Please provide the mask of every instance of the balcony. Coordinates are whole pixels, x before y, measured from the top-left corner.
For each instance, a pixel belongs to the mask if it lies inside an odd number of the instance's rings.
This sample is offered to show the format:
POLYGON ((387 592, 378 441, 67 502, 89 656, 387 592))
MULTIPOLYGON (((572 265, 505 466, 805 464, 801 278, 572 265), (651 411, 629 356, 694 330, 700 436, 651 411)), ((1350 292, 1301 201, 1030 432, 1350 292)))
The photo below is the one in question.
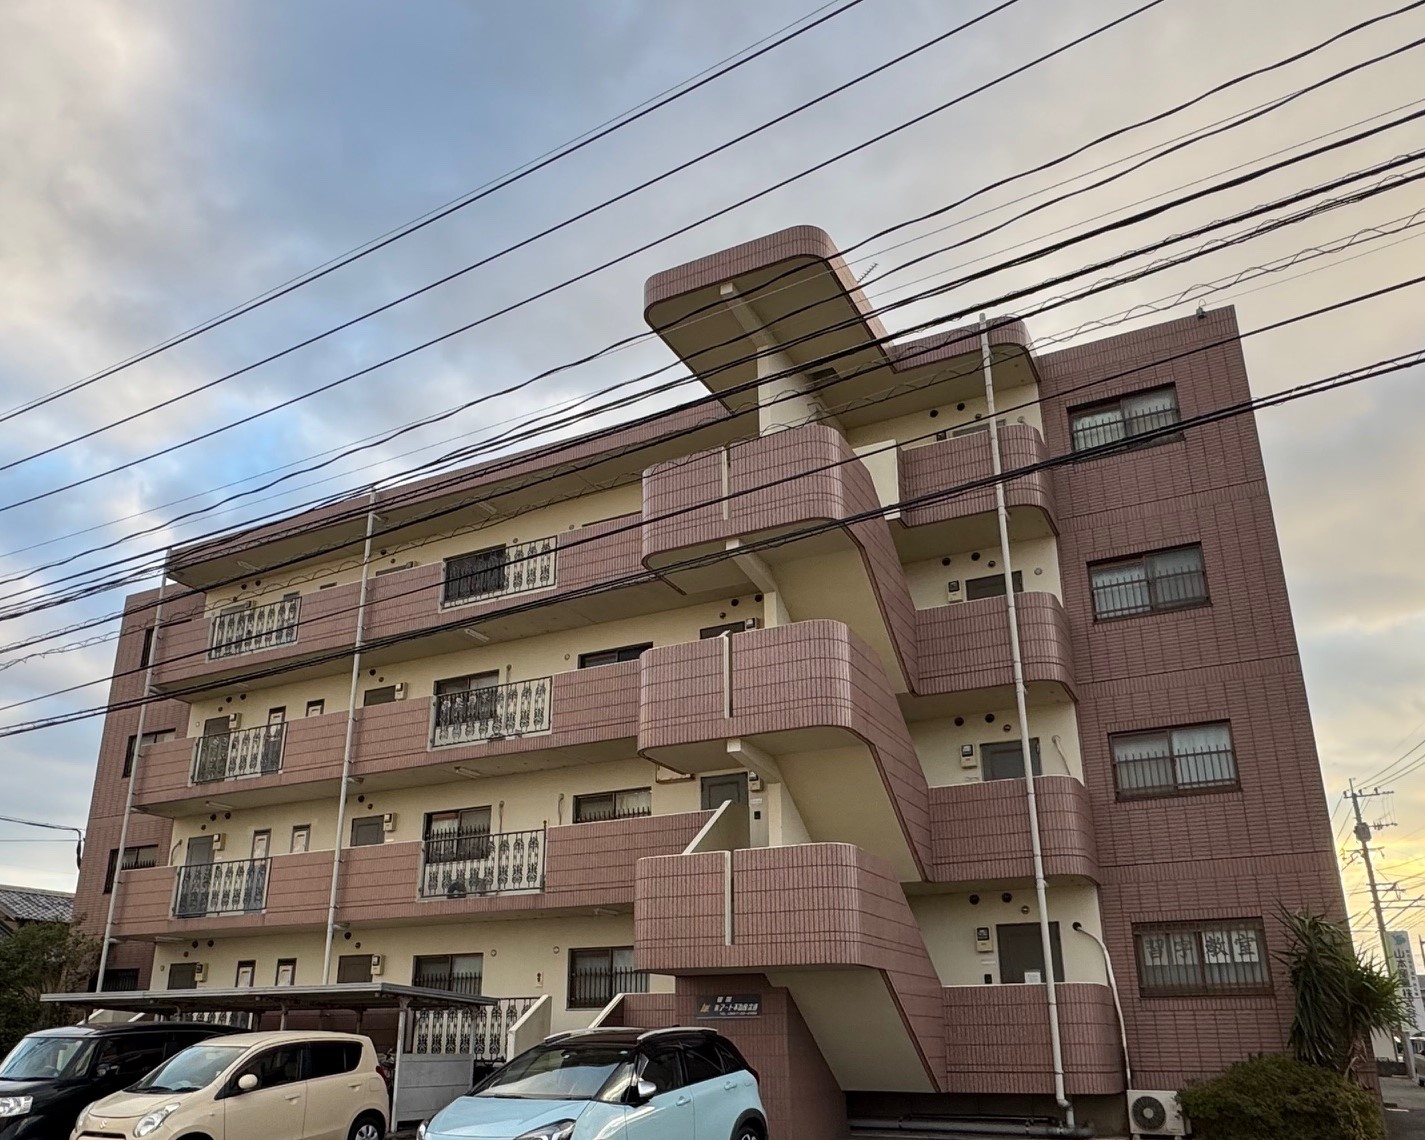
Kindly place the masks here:
MULTIPOLYGON (((1025 784, 1020 778, 930 788, 932 847, 931 881, 969 884, 1032 878, 1033 870, 1025 784)), ((1071 876, 1098 881, 1098 869, 1090 802, 1085 785, 1070 775, 1045 775, 1035 779, 1045 868, 1049 876, 1071 876)))
POLYGON ((261 910, 265 907, 270 865, 270 861, 265 858, 236 861, 192 864, 178 867, 172 911, 175 918, 197 918, 223 915, 246 914, 261 910))
MULTIPOLYGON (((991 442, 986 429, 899 451, 900 495, 903 501, 930 499, 904 509, 900 518, 907 528, 920 528, 938 524, 936 538, 960 550, 982 545, 996 534, 994 485, 988 484, 968 493, 935 497, 935 493, 980 480, 987 480, 992 474, 991 442)), ((1005 485, 1006 504, 1011 512, 1011 536, 1017 538, 1041 537, 1055 532, 1051 474, 1046 470, 1023 475, 1005 485)), ((1003 470, 1010 470, 1043 462, 1048 456, 1045 443, 1038 430, 1028 424, 1010 423, 1001 426, 1000 443, 1003 470)))
POLYGON ((281 770, 287 726, 283 723, 200 737, 193 742, 192 783, 197 784, 271 774, 281 770))
POLYGON ((439 695, 434 700, 430 744, 434 748, 550 732, 552 677, 543 677, 514 683, 439 695))
POLYGON ((429 839, 422 844, 419 897, 456 899, 517 891, 537 891, 543 888, 546 835, 544 828, 517 832, 456 834, 429 839))
POLYGON ((207 658, 213 660, 252 653, 296 642, 300 618, 301 600, 299 595, 258 606, 222 611, 210 621, 207 658))
MULTIPOLYGON (((1003 597, 990 597, 916 612, 919 670, 918 694, 955 694, 1009 687, 1014 683, 1008 631, 1007 600, 1003 597)), ((1050 593, 1026 591, 1015 595, 1025 679, 1029 683, 1055 683, 1073 695, 1074 679, 1069 624, 1060 600, 1050 593)))
MULTIPOLYGON (((1021 1095, 1053 1094, 1054 1080, 1045 992, 1041 985, 952 986, 943 990, 946 1042, 944 1091, 958 1093, 1021 1095)), ((1120 1094, 1125 1090, 1120 1034, 1111 992, 1105 984, 1061 983, 1057 989, 1068 1093, 1075 1096, 1120 1094)))
POLYGON ((509 544, 445 560, 441 604, 447 608, 509 595, 553 588, 557 582, 557 535, 526 542, 509 544))

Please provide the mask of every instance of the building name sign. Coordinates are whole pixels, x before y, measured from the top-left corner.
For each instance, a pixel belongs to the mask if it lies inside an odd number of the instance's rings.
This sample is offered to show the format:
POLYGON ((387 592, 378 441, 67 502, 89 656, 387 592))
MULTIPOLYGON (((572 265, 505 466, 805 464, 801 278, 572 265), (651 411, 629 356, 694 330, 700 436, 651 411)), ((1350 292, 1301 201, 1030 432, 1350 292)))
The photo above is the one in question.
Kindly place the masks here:
POLYGON ((752 1018, 761 1016, 761 994, 739 994, 710 996, 702 999, 698 1007, 697 1018, 702 1019, 752 1018))

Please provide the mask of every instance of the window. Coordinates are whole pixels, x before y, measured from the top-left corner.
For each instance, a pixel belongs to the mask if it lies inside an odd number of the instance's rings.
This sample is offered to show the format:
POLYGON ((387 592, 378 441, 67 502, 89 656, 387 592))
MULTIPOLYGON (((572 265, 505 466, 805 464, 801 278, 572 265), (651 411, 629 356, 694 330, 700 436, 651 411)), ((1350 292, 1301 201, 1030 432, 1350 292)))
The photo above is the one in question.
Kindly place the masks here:
POLYGON ((103 990, 108 991, 137 991, 140 987, 140 971, 136 968, 107 969, 104 974, 103 990))
POLYGON ((652 642, 581 654, 578 659, 578 665, 580 669, 636 660, 653 647, 652 642))
POLYGON ((450 862, 486 858, 490 852, 491 807, 484 806, 426 814, 424 830, 426 863, 450 862))
POLYGON ((257 1075, 259 1082, 258 1087, 263 1089, 297 1083, 302 1080, 302 1055, 305 1045, 293 1044, 269 1050, 244 1065, 239 1076, 251 1073, 257 1075))
MULTIPOLYGON (((986 781, 1009 779, 1024 779, 1023 750, 1020 740, 996 742, 980 745, 981 778, 986 781)), ((1043 775, 1038 738, 1031 738, 1030 745, 1033 771, 1035 776, 1043 775)))
POLYGON ((155 631, 154 627, 146 627, 144 631, 139 664, 140 668, 147 668, 152 662, 155 631))
POLYGON ((641 993, 647 992, 647 975, 633 969, 633 947, 616 948, 576 949, 569 951, 569 974, 568 1007, 572 1009, 605 1007, 619 992, 641 993))
POLYGON ((389 566, 375 572, 374 576, 378 577, 400 572, 415 567, 415 561, 406 561, 408 562, 389 566))
POLYGON ((1230 728, 1226 722, 1116 735, 1109 737, 1119 800, 1237 787, 1238 777, 1230 728))
MULTIPOLYGON (((1073 451, 1079 451, 1131 439, 1179 422, 1180 416, 1175 387, 1170 385, 1070 410, 1070 421, 1073 451)), ((1180 432, 1157 437, 1148 442, 1181 438, 1180 432)))
POLYGON ((684 1085, 680 1062, 680 1050, 674 1044, 662 1047, 653 1047, 648 1050, 640 1074, 640 1079, 650 1081, 656 1089, 655 1096, 676 1090, 684 1085))
POLYGON ((504 544, 446 560, 442 603, 451 604, 475 598, 502 593, 506 589, 508 556, 504 544))
POLYGON ((710 639, 719 637, 725 634, 733 634, 745 631, 747 627, 747 621, 736 621, 702 628, 699 633, 700 639, 710 639))
POLYGON ((237 963, 234 983, 236 988, 249 988, 255 985, 255 978, 256 962, 252 960, 244 960, 237 963))
POLYGON ((289 847, 290 853, 303 853, 309 851, 310 837, 310 825, 297 825, 292 828, 289 847))
POLYGON ((413 959, 412 985, 425 988, 478 996, 482 991, 483 955, 478 953, 445 955, 418 956, 413 959))
POLYGON ((279 959, 276 964, 274 979, 274 984, 278 986, 291 986, 295 984, 295 978, 297 959, 279 959))
POLYGON ((351 822, 351 838, 350 845, 354 847, 373 845, 379 845, 384 843, 384 824, 382 816, 376 815, 353 818, 351 822))
MULTIPOLYGON (((157 866, 158 850, 157 845, 125 847, 122 866, 117 869, 127 870, 153 867, 157 866)), ((116 871, 117 849, 110 849, 103 892, 107 894, 112 892, 116 871)))
MULTIPOLYGON (((1003 574, 993 574, 965 580, 965 595, 967 602, 990 597, 1003 597, 1006 593, 1003 574)), ((1013 585, 1015 593, 1023 592, 1022 572, 1015 570, 1013 574, 1013 585)))
POLYGON ((172 963, 168 969, 168 977, 167 988, 171 990, 190 989, 197 989, 197 963, 189 962, 172 963))
POLYGON ((651 788, 647 787, 610 792, 575 796, 574 801, 573 820, 575 824, 647 816, 651 815, 651 788))
MULTIPOLYGON (((1039 922, 1000 924, 995 927, 995 932, 1001 984, 1023 984, 1043 981, 1044 962, 1042 934, 1039 922)), ((1050 922, 1050 948, 1056 983, 1063 983, 1064 971, 1059 926, 1057 922, 1050 922)))
POLYGON ((1189 996, 1221 993, 1230 994, 1270 992, 1263 923, 1256 918, 1135 926, 1134 934, 1141 993, 1145 996, 1189 996))
POLYGON ((725 1071, 722 1059, 713 1040, 710 1039, 685 1043, 681 1046, 683 1063, 687 1084, 692 1085, 722 1077, 725 1071))
POLYGON ((307 1079, 317 1079, 336 1076, 354 1071, 360 1063, 362 1048, 359 1042, 313 1042, 306 1045, 308 1057, 307 1079))
POLYGON ((396 698, 396 685, 390 685, 382 687, 366 689, 363 694, 363 707, 395 702, 396 698))
POLYGON ((144 734, 141 740, 135 736, 129 736, 127 741, 122 773, 123 778, 129 778, 132 774, 137 746, 145 747, 174 739, 176 734, 175 730, 170 729, 144 734))
POLYGON ((1191 545, 1153 553, 1129 559, 1097 564, 1089 566, 1095 619, 1109 619, 1186 608, 1205 604, 1209 601, 1201 545, 1191 545))
POLYGON ((325 710, 325 704, 324 699, 307 701, 305 708, 305 717, 322 716, 325 710))
POLYGON ((340 955, 338 962, 338 970, 337 983, 370 983, 372 979, 372 956, 368 954, 358 954, 354 955, 340 955))

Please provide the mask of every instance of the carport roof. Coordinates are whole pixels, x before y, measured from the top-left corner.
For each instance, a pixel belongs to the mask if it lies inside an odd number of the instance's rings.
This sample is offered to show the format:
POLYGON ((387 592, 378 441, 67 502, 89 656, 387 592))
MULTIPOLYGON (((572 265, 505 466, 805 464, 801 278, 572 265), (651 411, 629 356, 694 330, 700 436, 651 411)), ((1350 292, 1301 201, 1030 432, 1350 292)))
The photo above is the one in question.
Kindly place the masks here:
POLYGON ((257 1012, 272 1010, 342 1010, 361 1011, 377 1009, 429 1009, 494 1005, 494 998, 391 983, 350 983, 315 986, 287 986, 67 993, 42 994, 42 1002, 92 1009, 108 1009, 136 1013, 257 1012))

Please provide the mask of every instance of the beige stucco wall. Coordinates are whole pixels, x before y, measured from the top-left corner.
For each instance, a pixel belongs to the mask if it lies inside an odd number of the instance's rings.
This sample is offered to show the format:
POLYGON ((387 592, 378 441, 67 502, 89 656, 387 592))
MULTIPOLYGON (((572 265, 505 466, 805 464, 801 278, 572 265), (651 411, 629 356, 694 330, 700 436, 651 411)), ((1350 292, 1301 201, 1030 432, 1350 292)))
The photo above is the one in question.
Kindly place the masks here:
MULTIPOLYGON (((971 550, 948 550, 938 557, 904 564, 904 568, 913 601, 917 609, 935 608, 964 599, 964 582, 968 579, 1003 573, 998 545, 971 550), (961 591, 952 598, 947 593, 947 583, 950 579, 961 582, 961 591), (944 558, 950 559, 950 565, 944 565, 944 558)), ((1048 537, 1018 541, 1011 544, 1012 568, 1022 574, 1024 591, 1051 593, 1063 599, 1056 538, 1048 537)))
MULTIPOLYGON (((1020 723, 1013 703, 967 713, 960 727, 950 718, 908 722, 909 726, 929 786, 944 786, 977 781, 981 777, 979 749, 981 745, 1020 739, 1020 723), (970 746, 974 753, 968 766, 961 759, 962 746, 970 746), (993 723, 986 723, 985 714, 994 715, 993 723)), ((1050 702, 1037 699, 1028 705, 1030 736, 1039 740, 1042 772, 1046 775, 1071 775, 1083 780, 1082 757, 1075 705, 1070 701, 1050 702)))
MULTIPOLYGON (((1000 980, 997 947, 993 943, 993 928, 1000 924, 1038 922, 1039 914, 1033 886, 1026 885, 1009 889, 1010 902, 1003 901, 1004 886, 946 894, 915 895, 908 899, 937 972, 944 986, 984 984, 984 974, 991 974, 996 983, 1000 980), (980 925, 992 927, 992 949, 988 952, 976 951, 975 931, 980 925), (969 902, 973 895, 979 898, 979 904, 969 902)), ((1049 917, 1059 925, 1066 982, 1106 983, 1102 955, 1090 937, 1071 929, 1076 920, 1098 937, 1102 932, 1097 890, 1091 885, 1052 884, 1048 892, 1049 917)))
MULTIPOLYGON (((950 431, 984 417, 987 405, 981 394, 975 398, 941 404, 931 409, 851 428, 845 435, 853 448, 867 447, 888 440, 895 440, 907 447, 924 446, 935 442, 934 434, 941 431, 950 431)), ((1040 404, 1022 408, 1015 406, 1036 400, 1038 396, 1037 385, 1030 384, 1010 387, 996 385, 996 400, 999 417, 1009 423, 1027 423, 1043 433, 1040 404)))
MULTIPOLYGON (((409 984, 415 955, 451 953, 479 953, 483 955, 483 992, 491 996, 552 996, 551 1031, 588 1026, 598 1011, 567 1008, 568 951, 573 948, 633 945, 632 916, 618 915, 601 917, 560 917, 391 928, 357 928, 338 933, 333 952, 333 972, 337 957, 346 954, 381 954, 383 961, 381 980, 409 984)), ((321 984, 323 934, 313 934, 220 938, 194 948, 189 942, 156 946, 154 988, 165 988, 167 967, 174 961, 204 962, 208 970, 204 988, 226 988, 233 985, 238 961, 255 960, 258 984, 272 985, 278 958, 297 958, 297 984, 321 984)), ((656 991, 672 990, 672 979, 655 975, 649 987, 656 991)))

